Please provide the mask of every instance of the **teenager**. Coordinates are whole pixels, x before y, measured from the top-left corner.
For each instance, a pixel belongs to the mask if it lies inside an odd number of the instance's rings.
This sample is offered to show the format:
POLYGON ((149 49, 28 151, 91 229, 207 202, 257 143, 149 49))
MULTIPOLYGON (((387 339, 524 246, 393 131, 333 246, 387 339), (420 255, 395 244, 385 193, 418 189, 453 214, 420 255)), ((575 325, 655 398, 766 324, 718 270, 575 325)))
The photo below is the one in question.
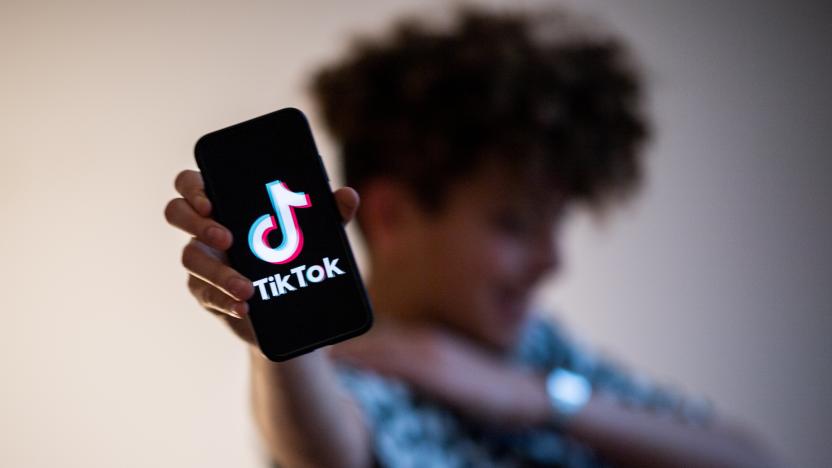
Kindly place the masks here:
POLYGON ((281 363, 270 362, 258 352, 248 321, 246 300, 255 292, 250 281, 228 266, 224 253, 235 239, 213 219, 200 174, 186 169, 174 182, 180 196, 165 208, 168 221, 195 237, 183 248, 182 263, 189 272, 189 289, 200 304, 223 320, 250 348, 252 402, 256 421, 273 461, 285 466, 367 467, 652 466, 772 466, 765 450, 749 433, 708 406, 632 376, 573 342, 554 321, 533 310, 530 297, 543 278, 557 272, 560 228, 568 209, 604 210, 636 190, 642 175, 642 149, 649 130, 642 112, 642 83, 621 40, 581 25, 561 10, 531 13, 495 13, 461 10, 455 22, 434 28, 414 19, 402 20, 385 39, 359 41, 348 55, 316 73, 311 87, 325 121, 339 145, 347 186, 334 192, 344 222, 356 219, 368 245, 367 287, 376 315, 375 327, 364 336, 281 363))

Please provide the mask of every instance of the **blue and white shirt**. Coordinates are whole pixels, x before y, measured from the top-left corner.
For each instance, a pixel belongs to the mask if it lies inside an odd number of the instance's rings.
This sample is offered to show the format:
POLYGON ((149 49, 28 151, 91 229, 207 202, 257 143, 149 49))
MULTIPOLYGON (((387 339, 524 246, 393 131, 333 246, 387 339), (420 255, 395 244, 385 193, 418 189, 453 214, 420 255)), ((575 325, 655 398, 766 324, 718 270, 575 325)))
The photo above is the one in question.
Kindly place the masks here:
MULTIPOLYGON (((508 431, 504 428, 486 427, 481 423, 467 419, 447 406, 418 394, 402 381, 383 376, 368 370, 338 364, 338 374, 342 384, 353 395, 369 424, 376 466, 403 468, 524 467, 565 467, 574 468, 610 466, 589 448, 567 437, 554 427, 508 431)), ((520 364, 544 372, 560 367, 587 377, 595 391, 603 391, 634 407, 673 412, 695 422, 704 422, 711 414, 711 407, 703 400, 683 400, 678 393, 628 373, 622 368, 569 338, 555 322, 534 316, 530 320, 512 357, 520 364)))

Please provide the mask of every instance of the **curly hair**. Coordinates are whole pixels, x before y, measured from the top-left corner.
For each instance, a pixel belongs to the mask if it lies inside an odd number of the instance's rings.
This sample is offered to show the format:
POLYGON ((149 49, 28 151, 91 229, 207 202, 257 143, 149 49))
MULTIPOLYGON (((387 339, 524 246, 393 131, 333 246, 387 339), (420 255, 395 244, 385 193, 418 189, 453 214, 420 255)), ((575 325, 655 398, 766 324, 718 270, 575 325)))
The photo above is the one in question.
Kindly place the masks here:
POLYGON ((496 12, 467 7, 460 9, 449 27, 432 27, 423 19, 410 17, 397 21, 388 36, 380 40, 358 38, 345 58, 316 72, 310 89, 330 130, 339 145, 345 182, 357 189, 375 177, 392 177, 406 184, 427 209, 438 209, 449 186, 477 169, 487 158, 496 158, 517 168, 530 168, 548 184, 553 184, 568 199, 600 209, 610 200, 628 196, 642 180, 641 148, 649 133, 648 124, 641 111, 642 83, 624 42, 608 34, 594 31, 563 10, 496 12))

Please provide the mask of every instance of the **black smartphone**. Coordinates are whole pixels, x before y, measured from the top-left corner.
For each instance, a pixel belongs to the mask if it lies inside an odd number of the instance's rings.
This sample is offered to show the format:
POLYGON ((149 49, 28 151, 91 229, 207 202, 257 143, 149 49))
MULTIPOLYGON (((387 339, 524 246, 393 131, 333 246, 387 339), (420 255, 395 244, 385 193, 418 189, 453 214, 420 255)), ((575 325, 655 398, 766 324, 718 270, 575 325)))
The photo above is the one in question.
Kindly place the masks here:
POLYGON ((269 360, 282 361, 361 334, 372 326, 372 311, 337 208, 322 161, 319 155, 306 116, 295 108, 286 108, 205 135, 198 140, 195 149, 196 160, 204 180, 206 193, 213 206, 212 217, 232 231, 234 241, 228 252, 230 265, 253 282, 255 293, 248 303, 251 322, 261 351, 269 360))

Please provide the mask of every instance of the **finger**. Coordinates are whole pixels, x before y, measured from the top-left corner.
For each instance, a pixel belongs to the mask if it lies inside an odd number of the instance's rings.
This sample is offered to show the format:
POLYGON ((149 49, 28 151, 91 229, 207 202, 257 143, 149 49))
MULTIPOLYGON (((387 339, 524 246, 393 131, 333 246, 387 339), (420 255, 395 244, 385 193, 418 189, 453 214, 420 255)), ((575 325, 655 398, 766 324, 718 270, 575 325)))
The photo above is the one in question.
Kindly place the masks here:
POLYGON ((360 201, 358 193, 350 187, 342 187, 334 192, 336 203, 344 224, 346 224, 350 222, 356 214, 360 201))
POLYGON ((191 274, 188 280, 188 287, 191 293, 198 301, 202 306, 217 312, 239 319, 243 318, 248 311, 248 306, 246 302, 236 300, 211 284, 191 274))
POLYGON ((215 221, 210 218, 205 217, 196 212, 192 206, 187 201, 182 198, 177 198, 170 201, 166 207, 164 212, 166 220, 172 225, 198 238, 199 240, 220 250, 227 250, 230 246, 232 242, 232 235, 230 231, 215 221))
POLYGON ((184 170, 177 175, 174 182, 175 188, 196 211, 203 216, 209 216, 211 212, 211 204, 204 191, 204 182, 200 173, 192 170, 184 170))
POLYGON ((198 240, 192 240, 183 248, 182 263, 190 273, 220 289, 228 295, 239 301, 245 301, 253 295, 254 289, 251 281, 204 250, 198 240))

